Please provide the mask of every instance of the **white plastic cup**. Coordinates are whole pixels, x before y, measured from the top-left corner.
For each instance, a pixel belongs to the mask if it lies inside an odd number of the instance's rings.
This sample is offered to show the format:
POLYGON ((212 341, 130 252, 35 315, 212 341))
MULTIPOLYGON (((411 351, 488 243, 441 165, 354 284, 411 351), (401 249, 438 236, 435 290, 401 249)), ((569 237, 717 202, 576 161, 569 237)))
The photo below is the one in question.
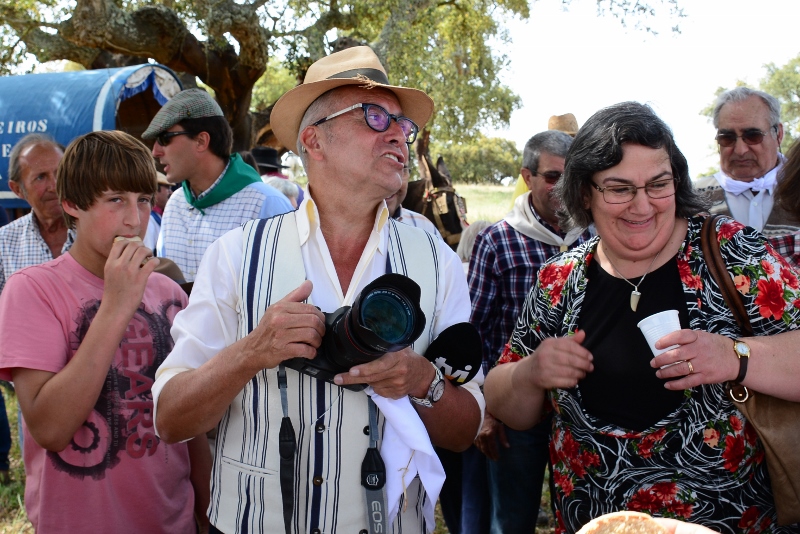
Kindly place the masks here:
POLYGON ((656 349, 655 344, 658 340, 670 333, 681 329, 678 310, 668 310, 650 316, 640 321, 637 325, 643 334, 654 356, 658 356, 665 352, 680 347, 677 344, 663 349, 656 349))

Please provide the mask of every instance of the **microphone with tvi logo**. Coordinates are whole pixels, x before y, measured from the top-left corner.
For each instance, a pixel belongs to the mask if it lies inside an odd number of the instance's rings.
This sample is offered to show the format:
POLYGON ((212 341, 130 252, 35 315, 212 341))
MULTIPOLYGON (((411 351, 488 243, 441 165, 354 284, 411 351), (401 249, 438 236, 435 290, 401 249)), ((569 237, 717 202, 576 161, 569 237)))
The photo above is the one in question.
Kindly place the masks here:
POLYGON ((453 325, 444 330, 430 345, 425 354, 425 358, 434 363, 451 382, 457 386, 466 384, 476 376, 482 364, 482 347, 480 335, 475 327, 467 321, 453 325))

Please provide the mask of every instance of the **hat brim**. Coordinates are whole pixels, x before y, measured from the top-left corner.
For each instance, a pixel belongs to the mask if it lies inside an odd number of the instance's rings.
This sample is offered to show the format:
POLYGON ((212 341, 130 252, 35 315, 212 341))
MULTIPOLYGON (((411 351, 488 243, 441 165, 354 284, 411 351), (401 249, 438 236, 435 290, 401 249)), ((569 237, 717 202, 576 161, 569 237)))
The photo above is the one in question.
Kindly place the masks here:
POLYGON ((335 78, 299 85, 285 94, 276 102, 271 113, 270 122, 274 135, 281 144, 289 150, 296 151, 297 140, 303 116, 310 105, 319 97, 326 92, 337 87, 350 86, 367 86, 371 88, 383 88, 393 93, 397 98, 403 114, 412 120, 422 129, 433 114, 434 102, 426 93, 420 90, 365 81, 363 78, 335 78))
POLYGON ((257 166, 260 168, 269 169, 286 169, 290 167, 283 165, 279 165, 260 163, 257 162, 257 166))

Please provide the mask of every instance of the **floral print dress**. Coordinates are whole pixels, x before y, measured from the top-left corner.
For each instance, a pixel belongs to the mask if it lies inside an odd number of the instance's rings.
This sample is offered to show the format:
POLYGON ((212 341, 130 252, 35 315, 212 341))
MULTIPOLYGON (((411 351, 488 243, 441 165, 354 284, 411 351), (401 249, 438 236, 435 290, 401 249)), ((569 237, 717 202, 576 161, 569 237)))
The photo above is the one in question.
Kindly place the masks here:
MULTIPOLYGON (((557 532, 575 532, 593 518, 609 512, 626 509, 691 521, 721 532, 756 534, 762 532, 800 532, 800 525, 778 527, 762 445, 755 432, 727 396, 723 383, 686 389, 681 407, 645 431, 636 432, 610 424, 586 412, 582 405, 580 388, 550 390, 548 398, 555 413, 550 448, 555 486, 557 532)), ((728 218, 717 222, 717 234, 722 255, 742 296, 756 335, 771 335, 800 327, 800 286, 796 272, 768 245, 761 234, 728 218)), ((587 283, 586 271, 600 239, 596 238, 555 258, 539 271, 537 283, 529 294, 512 337, 498 363, 516 361, 535 350, 544 338, 568 335, 577 330, 587 283)), ((701 216, 689 219, 687 235, 676 258, 692 329, 713 332, 733 338, 741 334, 706 266, 700 246, 701 216)), ((602 310, 589 310, 585 313, 602 313, 602 310)))

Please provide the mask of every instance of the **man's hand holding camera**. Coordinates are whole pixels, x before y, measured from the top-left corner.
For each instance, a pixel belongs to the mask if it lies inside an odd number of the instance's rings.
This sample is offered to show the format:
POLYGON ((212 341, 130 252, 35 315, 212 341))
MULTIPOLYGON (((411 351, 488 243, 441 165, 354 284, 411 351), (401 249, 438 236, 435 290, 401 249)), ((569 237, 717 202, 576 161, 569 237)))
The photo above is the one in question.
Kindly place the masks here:
POLYGON ((287 359, 299 357, 309 359, 314 358, 325 331, 324 316, 315 306, 303 302, 311 295, 312 283, 306 280, 297 288, 268 308, 256 327, 245 339, 242 351, 258 370, 274 368, 287 359))
POLYGON ((387 353, 374 361, 352 367, 348 373, 342 373, 337 375, 333 381, 338 385, 362 384, 366 383, 373 387, 376 393, 387 398, 397 399, 409 395, 417 397, 425 397, 430 384, 433 380, 435 372, 429 361, 415 352, 411 348, 407 347, 399 351, 387 353))

